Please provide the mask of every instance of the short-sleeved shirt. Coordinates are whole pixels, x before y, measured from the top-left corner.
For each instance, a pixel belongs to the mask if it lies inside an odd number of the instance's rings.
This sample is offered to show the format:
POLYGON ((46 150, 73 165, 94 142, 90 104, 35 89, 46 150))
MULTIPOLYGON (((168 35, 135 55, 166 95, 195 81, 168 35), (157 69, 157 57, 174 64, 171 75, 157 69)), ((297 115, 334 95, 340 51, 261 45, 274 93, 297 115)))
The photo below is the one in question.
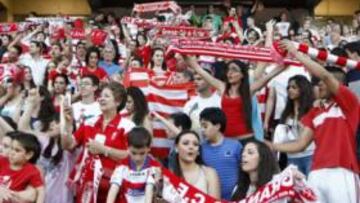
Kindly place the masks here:
POLYGON ((4 186, 9 189, 15 191, 20 191, 25 190, 27 186, 31 186, 35 188, 39 187, 44 185, 39 169, 34 165, 29 163, 27 163, 19 170, 12 170, 10 167, 9 159, 3 156, 0 156, 0 186, 4 186))
MULTIPOLYGON (((102 130, 102 127, 104 119, 102 115, 99 118, 96 123, 92 125, 90 124, 84 124, 80 125, 79 129, 74 133, 74 137, 78 145, 84 146, 91 139, 99 141, 99 139, 105 139, 103 144, 107 146, 121 150, 127 150, 127 138, 126 134, 136 125, 133 122, 125 118, 122 118, 119 113, 106 127, 105 130, 102 130)), ((109 158, 104 156, 100 156, 101 161, 104 168, 111 171, 116 167, 116 162, 109 158)))
POLYGON ((143 202, 145 201, 145 189, 146 185, 151 184, 155 184, 156 170, 161 168, 159 163, 149 156, 147 156, 143 166, 140 170, 136 170, 136 166, 134 162, 129 157, 123 160, 115 170, 111 178, 111 184, 117 184, 120 188, 120 196, 116 202, 126 202, 130 203, 143 202))
POLYGON ((360 105, 357 98, 349 89, 344 86, 340 86, 338 92, 333 97, 333 102, 325 106, 315 107, 310 110, 303 118, 302 121, 303 125, 313 130, 314 134, 314 139, 316 147, 314 154, 313 161, 312 170, 327 168, 335 168, 340 167, 345 168, 359 174, 359 167, 356 156, 356 134, 359 122, 359 111, 360 105))
POLYGON ((95 70, 91 70, 87 67, 82 67, 80 70, 80 76, 82 77, 88 75, 95 75, 100 81, 105 80, 108 76, 106 72, 103 68, 99 67, 98 66, 95 70))
POLYGON ((206 166, 210 166, 210 167, 214 168, 219 176, 221 187, 221 197, 226 200, 230 200, 232 192, 238 180, 240 163, 241 163, 241 157, 242 145, 237 141, 230 139, 224 138, 222 142, 217 145, 213 145, 208 142, 204 142, 201 146, 202 154, 202 158, 206 166))
POLYGON ((123 68, 116 64, 112 62, 113 63, 108 63, 104 61, 100 61, 99 63, 99 67, 103 68, 106 71, 107 75, 111 76, 118 73, 122 73, 123 72, 123 68))

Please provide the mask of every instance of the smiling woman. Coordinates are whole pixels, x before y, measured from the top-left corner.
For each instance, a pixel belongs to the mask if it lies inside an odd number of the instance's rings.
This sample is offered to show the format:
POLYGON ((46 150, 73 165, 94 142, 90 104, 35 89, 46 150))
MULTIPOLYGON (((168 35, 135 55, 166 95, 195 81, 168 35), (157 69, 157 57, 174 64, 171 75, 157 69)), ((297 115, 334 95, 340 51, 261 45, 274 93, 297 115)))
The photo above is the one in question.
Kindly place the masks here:
POLYGON ((70 177, 70 181, 77 186, 76 196, 77 198, 76 202, 87 202, 82 198, 97 196, 97 202, 106 202, 107 194, 110 186, 109 181, 112 173, 118 161, 127 156, 127 147, 126 134, 134 127, 134 123, 120 115, 117 111, 124 107, 126 100, 126 93, 125 88, 120 84, 115 82, 111 82, 102 88, 101 94, 98 100, 102 114, 94 124, 82 124, 72 137, 72 124, 71 107, 64 106, 64 112, 63 117, 66 121, 66 135, 62 137, 62 142, 64 149, 71 150, 81 146, 84 148, 76 166, 73 169, 73 176, 70 177), (99 174, 92 165, 101 163, 105 174, 99 174), (99 185, 93 185, 92 183, 94 178, 99 179, 99 185), (94 191, 97 186, 98 192, 94 191), (82 164, 82 160, 85 160, 84 164, 82 164), (75 174, 79 174, 77 177, 75 174))

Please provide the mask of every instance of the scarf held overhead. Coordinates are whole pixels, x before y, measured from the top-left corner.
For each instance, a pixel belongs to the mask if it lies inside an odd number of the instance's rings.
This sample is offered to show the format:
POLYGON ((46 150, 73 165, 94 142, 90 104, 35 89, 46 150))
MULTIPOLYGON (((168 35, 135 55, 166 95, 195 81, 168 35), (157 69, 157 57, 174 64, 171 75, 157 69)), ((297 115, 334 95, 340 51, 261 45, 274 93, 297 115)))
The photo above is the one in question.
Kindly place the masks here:
MULTIPOLYGON (((278 63, 280 62, 286 65, 290 65, 301 66, 301 63, 290 58, 285 55, 282 51, 277 48, 278 46, 275 41, 273 48, 261 48, 257 47, 236 45, 231 45, 222 43, 210 42, 206 42, 197 40, 174 40, 167 50, 167 54, 172 52, 176 52, 182 54, 201 55, 205 55, 217 57, 237 59, 241 60, 258 61, 274 63, 278 63)), ((327 62, 342 67, 347 67, 350 69, 360 69, 360 61, 356 61, 343 57, 336 56, 329 53, 325 51, 321 51, 304 44, 300 44, 293 42, 297 49, 299 51, 308 55, 313 58, 327 62)))
POLYGON ((171 10, 175 13, 179 13, 181 10, 181 9, 176 2, 172 1, 162 1, 160 2, 156 2, 139 4, 135 4, 133 10, 133 11, 141 13, 150 12, 162 11, 170 9, 171 10))

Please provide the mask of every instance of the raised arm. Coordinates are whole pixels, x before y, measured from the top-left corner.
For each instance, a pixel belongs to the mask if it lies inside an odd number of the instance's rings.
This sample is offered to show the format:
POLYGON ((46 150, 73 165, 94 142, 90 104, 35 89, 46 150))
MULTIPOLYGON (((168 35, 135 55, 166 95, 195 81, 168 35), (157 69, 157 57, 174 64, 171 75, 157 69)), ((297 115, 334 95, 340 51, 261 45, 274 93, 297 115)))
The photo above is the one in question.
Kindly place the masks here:
POLYGON ((131 38, 129 32, 127 28, 124 24, 121 24, 121 26, 123 33, 126 44, 129 44, 131 42, 131 38))
POLYGON ((251 94, 253 95, 259 90, 265 86, 270 80, 279 74, 283 71, 285 70, 285 68, 281 66, 278 66, 268 74, 262 77, 253 83, 251 84, 250 89, 251 94))
POLYGON ((236 33, 239 38, 242 43, 244 39, 243 30, 239 25, 238 22, 235 21, 231 23, 235 29, 236 33))
POLYGON ((297 50, 290 40, 283 40, 281 43, 281 48, 285 49, 291 54, 298 60, 305 65, 306 68, 315 76, 319 78, 325 83, 329 90, 332 94, 336 94, 340 86, 340 82, 335 78, 335 76, 328 72, 323 66, 318 63, 314 61, 309 57, 297 51, 297 50))
POLYGON ((4 134, 0 134, 0 139, 1 139, 3 135, 9 132, 14 131, 14 129, 4 120, 2 116, 0 116, 0 127, 3 133, 4 134))
POLYGON ((202 78, 212 86, 221 94, 223 94, 225 91, 225 85, 222 81, 217 79, 210 74, 204 70, 202 68, 198 63, 195 56, 184 56, 185 60, 189 67, 193 68, 202 78))
POLYGON ((72 132, 73 134, 73 116, 72 107, 65 103, 69 103, 63 98, 61 102, 60 109, 60 126, 61 142, 62 148, 66 150, 73 150, 76 146, 77 143, 76 142, 73 137, 72 132))
POLYGON ((29 94, 27 98, 26 97, 26 102, 24 111, 19 120, 18 128, 20 131, 24 131, 28 132, 33 133, 31 128, 30 124, 31 120, 31 115, 37 101, 40 97, 39 93, 37 88, 35 89, 36 88, 29 90, 29 94))
MULTIPOLYGON (((155 116, 155 118, 162 122, 174 135, 178 135, 181 131, 182 130, 177 127, 172 123, 165 118, 159 114, 155 112, 151 113, 155 116)), ((171 138, 175 138, 173 137, 168 137, 171 138)))

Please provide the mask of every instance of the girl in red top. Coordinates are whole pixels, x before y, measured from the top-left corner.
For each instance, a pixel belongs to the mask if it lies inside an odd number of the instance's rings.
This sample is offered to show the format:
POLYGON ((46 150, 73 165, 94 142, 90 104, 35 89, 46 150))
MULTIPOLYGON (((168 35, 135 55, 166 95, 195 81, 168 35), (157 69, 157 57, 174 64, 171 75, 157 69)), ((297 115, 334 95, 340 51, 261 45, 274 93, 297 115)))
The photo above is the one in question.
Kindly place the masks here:
POLYGON ((100 67, 98 67, 98 63, 100 58, 100 53, 99 49, 95 47, 90 47, 92 48, 89 48, 86 54, 85 60, 87 66, 80 69, 80 77, 84 76, 85 75, 94 75, 101 81, 102 81, 106 80, 108 76, 105 70, 104 70, 100 67))
POLYGON ((192 68, 217 90, 220 95, 222 95, 221 107, 227 118, 226 128, 224 136, 240 140, 243 145, 250 140, 254 139, 254 136, 252 126, 252 106, 251 99, 255 92, 259 90, 272 78, 281 72, 284 68, 277 67, 272 72, 256 81, 250 85, 248 71, 248 65, 240 61, 234 60, 227 63, 226 72, 226 78, 224 82, 217 79, 201 68, 194 57, 187 57, 188 65, 192 68))
POLYGON ((147 39, 145 35, 141 33, 139 33, 136 38, 136 47, 137 45, 136 54, 137 56, 143 59, 143 64, 144 62, 145 67, 149 64, 151 55, 151 48, 150 43, 147 39))
POLYGON ((94 124, 82 124, 76 132, 72 135, 72 120, 71 107, 64 102, 64 112, 62 115, 65 124, 62 128, 65 135, 62 138, 63 149, 72 150, 83 147, 83 150, 75 167, 70 177, 70 183, 76 187, 76 203, 85 203, 106 202, 107 194, 110 186, 109 181, 112 173, 119 160, 124 159, 127 155, 127 139, 126 135, 135 125, 130 120, 123 118, 118 113, 119 107, 124 107, 126 100, 126 92, 122 84, 111 82, 103 88, 100 95, 99 102, 102 114, 94 124))

